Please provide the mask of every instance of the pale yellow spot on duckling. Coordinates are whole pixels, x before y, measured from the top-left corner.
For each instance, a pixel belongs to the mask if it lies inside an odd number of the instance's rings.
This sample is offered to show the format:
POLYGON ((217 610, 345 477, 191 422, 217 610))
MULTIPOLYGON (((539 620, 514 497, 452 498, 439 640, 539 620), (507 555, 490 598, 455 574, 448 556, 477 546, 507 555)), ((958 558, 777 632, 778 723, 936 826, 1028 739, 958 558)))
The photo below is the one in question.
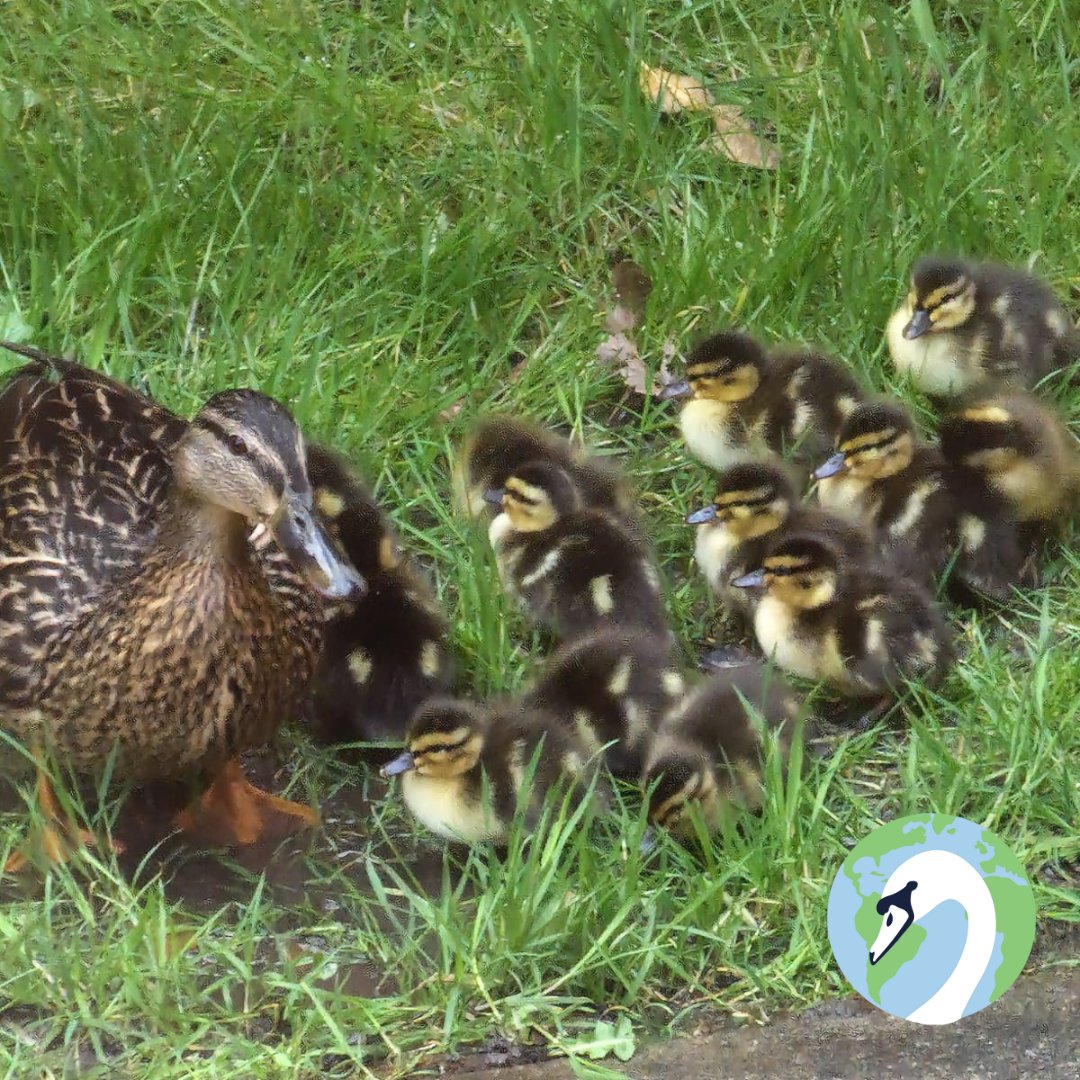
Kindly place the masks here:
POLYGON ((584 768, 584 761, 581 756, 576 751, 570 750, 563 755, 562 762, 563 770, 573 776, 580 775, 584 768))
POLYGON ((595 609, 599 614, 606 615, 613 611, 615 606, 612 585, 613 578, 611 573, 594 578, 590 584, 590 591, 595 609))
POLYGON ((922 517, 928 500, 941 486, 940 480, 932 479, 919 484, 910 492, 903 511, 889 526, 888 530, 890 535, 897 538, 902 537, 918 524, 922 517))
POLYGON ((662 584, 660 576, 658 571, 647 558, 642 561, 642 571, 646 581, 654 592, 659 592, 662 584))
POLYGON ((371 674, 373 667, 372 660, 364 649, 356 649, 348 655, 347 663, 353 678, 357 684, 362 685, 367 681, 371 674))
POLYGON ((637 745, 646 735, 648 730, 647 715, 638 703, 632 700, 625 700, 624 708, 627 724, 627 733, 626 740, 629 745, 637 745))
POLYGON ((1013 418, 1011 413, 1003 407, 992 405, 980 405, 963 410, 961 417, 966 420, 977 423, 982 422, 1007 424, 1011 422, 1013 418))
POLYGON ((916 652, 920 659, 922 659, 927 666, 932 666, 936 661, 938 653, 938 648, 937 644, 933 638, 926 634, 920 633, 915 635, 916 652))
POLYGON ((591 756, 600 752, 602 745, 594 730, 592 715, 586 710, 576 710, 573 714, 573 719, 579 740, 591 756))
POLYGON ((970 553, 979 550, 984 543, 987 533, 987 525, 982 519, 969 515, 963 515, 960 524, 960 534, 964 550, 970 553))
POLYGON ((344 509, 344 500, 341 495, 329 488, 321 487, 316 490, 314 500, 316 509, 326 517, 332 520, 337 518, 344 509))
POLYGON ((836 406, 838 411, 842 417, 846 417, 851 413, 858 403, 857 399, 849 395, 842 395, 836 401, 836 406))
POLYGON ((386 534, 381 538, 379 546, 378 558, 379 566, 384 570, 390 570, 394 569, 399 565, 400 561, 394 542, 393 538, 390 534, 386 534))
POLYGON ((994 314, 1000 318, 1004 319, 1007 315, 1010 307, 1010 299, 1007 294, 1003 294, 994 300, 991 306, 994 314))
POLYGON ((627 655, 619 660, 607 685, 608 692, 615 697, 620 697, 625 694, 628 688, 632 671, 632 659, 627 655))
POLYGON ((878 619, 872 618, 867 622, 864 646, 868 654, 879 657, 887 657, 887 652, 884 637, 884 624, 878 619))
POLYGON ((1059 310, 1053 309, 1046 313, 1045 318, 1045 323, 1048 329, 1056 336, 1063 336, 1072 328, 1066 315, 1059 310))
POLYGON ((519 739, 512 744, 508 768, 514 790, 520 790, 524 783, 527 760, 526 753, 527 748, 524 740, 519 739))
POLYGON ((797 438, 804 434, 811 425, 814 419, 814 409, 810 403, 803 401, 799 401, 796 405, 792 422, 792 433, 793 437, 797 438))
POLYGON ((440 667, 440 651, 437 643, 433 641, 425 641, 421 647, 420 654, 420 670, 425 678, 432 679, 438 674, 440 667))
POLYGON ((683 677, 679 672, 671 670, 665 670, 661 676, 661 686, 666 695, 673 697, 677 697, 683 693, 685 689, 685 681, 683 677))
POLYGON ((554 548, 546 553, 534 569, 521 577, 520 588, 527 589, 549 575, 556 567, 562 557, 560 548, 554 548))

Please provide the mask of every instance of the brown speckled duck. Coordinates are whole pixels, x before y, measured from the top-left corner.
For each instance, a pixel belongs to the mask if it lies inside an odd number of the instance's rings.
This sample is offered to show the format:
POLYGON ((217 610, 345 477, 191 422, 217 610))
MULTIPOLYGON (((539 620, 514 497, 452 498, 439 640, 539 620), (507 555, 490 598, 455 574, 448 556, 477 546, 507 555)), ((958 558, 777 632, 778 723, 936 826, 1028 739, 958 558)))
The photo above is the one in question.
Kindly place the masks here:
MULTIPOLYGON (((261 835, 268 811, 316 821, 313 809, 268 794, 247 783, 237 755, 269 738, 301 703, 317 661, 326 601, 352 598, 363 590, 362 578, 337 555, 315 516, 302 435, 288 412, 274 400, 246 388, 217 393, 186 423, 137 392, 80 365, 16 345, 14 350, 35 359, 16 373, 0 396, 0 414, 10 420, 0 450, 0 726, 39 754, 52 751, 78 774, 96 776, 112 759, 115 777, 139 784, 188 784, 203 794, 177 816, 180 827, 216 826, 227 842, 251 843, 261 835)), ((46 773, 39 768, 39 793, 48 824, 44 847, 48 855, 60 855, 70 823, 59 818, 46 773)))

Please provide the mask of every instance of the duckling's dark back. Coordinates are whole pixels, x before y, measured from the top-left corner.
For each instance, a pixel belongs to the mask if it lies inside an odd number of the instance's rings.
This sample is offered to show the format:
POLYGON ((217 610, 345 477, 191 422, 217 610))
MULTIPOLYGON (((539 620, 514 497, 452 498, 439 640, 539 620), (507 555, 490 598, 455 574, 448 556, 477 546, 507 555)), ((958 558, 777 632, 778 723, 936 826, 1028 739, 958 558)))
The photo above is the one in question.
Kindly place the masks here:
POLYGON ((324 647, 314 681, 308 711, 317 734, 327 742, 401 742, 411 715, 426 699, 449 689, 453 679, 453 662, 447 639, 447 624, 426 583, 399 552, 395 534, 374 499, 342 457, 322 446, 308 445, 308 468, 317 507, 342 550, 368 583, 368 593, 358 602, 337 608, 325 626, 324 647))

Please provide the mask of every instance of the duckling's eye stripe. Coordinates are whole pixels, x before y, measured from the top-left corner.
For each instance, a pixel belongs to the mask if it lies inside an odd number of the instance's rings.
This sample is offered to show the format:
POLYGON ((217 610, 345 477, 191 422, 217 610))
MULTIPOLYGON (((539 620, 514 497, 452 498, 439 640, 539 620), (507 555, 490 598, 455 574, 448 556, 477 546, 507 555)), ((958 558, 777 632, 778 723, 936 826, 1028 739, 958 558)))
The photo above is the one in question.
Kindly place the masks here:
POLYGON ((508 489, 508 493, 514 501, 530 507, 535 507, 540 505, 540 500, 534 498, 514 489, 508 489))
POLYGON ((756 506, 767 505, 773 501, 774 496, 773 492, 763 489, 759 489, 752 491, 741 491, 722 493, 716 500, 716 506, 721 507, 728 507, 734 505, 756 506))
POLYGON ((899 434, 895 428, 889 428, 853 437, 841 443, 839 449, 842 453, 847 454, 865 450, 878 449, 896 440, 899 434))

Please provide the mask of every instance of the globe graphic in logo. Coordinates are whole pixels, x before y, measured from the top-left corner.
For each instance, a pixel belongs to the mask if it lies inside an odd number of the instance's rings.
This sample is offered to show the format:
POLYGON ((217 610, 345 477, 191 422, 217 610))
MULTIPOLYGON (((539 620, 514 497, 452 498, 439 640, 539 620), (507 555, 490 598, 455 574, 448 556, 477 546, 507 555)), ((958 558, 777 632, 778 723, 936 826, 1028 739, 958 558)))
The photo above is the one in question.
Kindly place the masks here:
POLYGON ((1028 876, 1014 855, 997 836, 968 819, 931 813, 898 819, 873 831, 851 851, 834 880, 829 897, 828 934, 837 961, 845 977, 862 996, 887 1013, 923 1024, 947 1024, 985 1008, 1012 985, 1029 957, 1035 933, 1035 902, 1028 876))

